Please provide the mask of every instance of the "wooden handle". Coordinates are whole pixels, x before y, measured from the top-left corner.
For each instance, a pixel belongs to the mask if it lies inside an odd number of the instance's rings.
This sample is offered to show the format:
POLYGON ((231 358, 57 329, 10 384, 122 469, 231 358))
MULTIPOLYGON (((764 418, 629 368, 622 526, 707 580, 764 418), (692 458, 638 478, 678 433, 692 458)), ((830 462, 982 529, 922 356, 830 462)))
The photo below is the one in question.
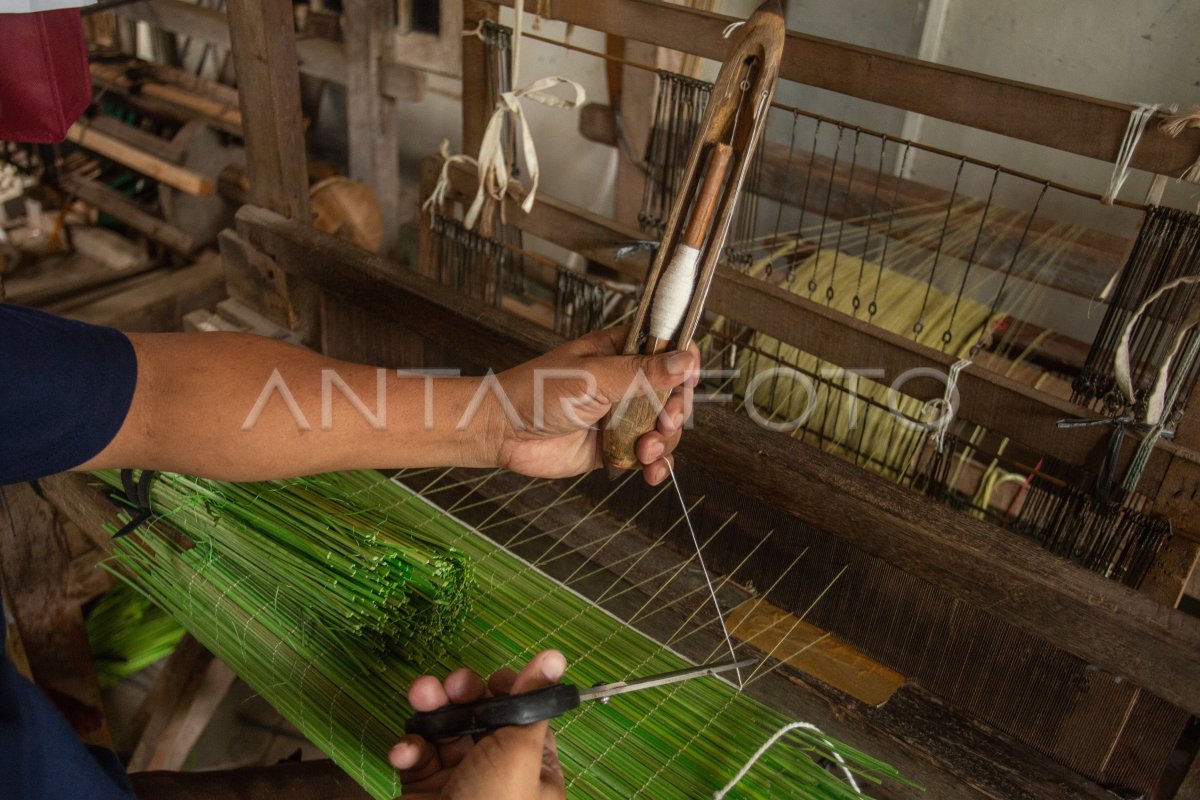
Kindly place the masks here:
POLYGON ((698 194, 682 239, 683 245, 701 250, 707 237, 715 210, 721 195, 733 150, 728 144, 716 143, 711 152, 704 179, 698 194))
POLYGON ((621 470, 627 470, 637 467, 639 463, 635 451, 636 444, 640 437, 656 427, 658 411, 666 401, 669 393, 663 393, 657 399, 645 396, 633 397, 620 413, 615 412, 607 418, 606 425, 601 432, 603 460, 608 467, 621 470))

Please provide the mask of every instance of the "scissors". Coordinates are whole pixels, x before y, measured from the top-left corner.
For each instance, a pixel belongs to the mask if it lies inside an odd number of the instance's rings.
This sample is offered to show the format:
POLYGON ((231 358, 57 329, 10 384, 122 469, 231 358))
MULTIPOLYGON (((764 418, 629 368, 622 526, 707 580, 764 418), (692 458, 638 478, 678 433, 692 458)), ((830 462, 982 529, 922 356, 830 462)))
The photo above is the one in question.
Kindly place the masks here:
POLYGON ((622 694, 662 686, 748 667, 757 663, 757 657, 739 661, 719 662, 631 680, 598 685, 582 690, 570 684, 558 684, 527 693, 489 698, 471 703, 448 705, 434 711, 415 714, 406 721, 405 733, 420 735, 432 741, 483 733, 510 725, 523 725, 558 717, 588 701, 607 703, 612 697, 622 694))

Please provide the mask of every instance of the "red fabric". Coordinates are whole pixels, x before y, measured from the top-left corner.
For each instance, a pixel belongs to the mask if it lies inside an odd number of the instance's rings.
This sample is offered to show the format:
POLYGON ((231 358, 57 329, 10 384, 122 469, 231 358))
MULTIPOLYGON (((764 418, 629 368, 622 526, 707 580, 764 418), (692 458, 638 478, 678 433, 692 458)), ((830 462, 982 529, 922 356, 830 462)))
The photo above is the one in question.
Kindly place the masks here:
POLYGON ((61 141, 70 126, 91 102, 92 92, 85 40, 79 8, 23 14, 0 14, 0 140, 20 142, 49 143, 61 141))

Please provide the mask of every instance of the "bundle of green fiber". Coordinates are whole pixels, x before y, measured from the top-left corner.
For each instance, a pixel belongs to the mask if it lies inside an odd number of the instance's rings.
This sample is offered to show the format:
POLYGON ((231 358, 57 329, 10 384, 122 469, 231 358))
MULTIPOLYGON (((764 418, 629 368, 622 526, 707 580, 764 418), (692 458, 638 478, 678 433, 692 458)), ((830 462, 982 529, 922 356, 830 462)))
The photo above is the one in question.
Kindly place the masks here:
POLYGON ((108 688, 167 656, 176 648, 185 630, 172 616, 128 584, 117 584, 98 601, 89 613, 86 623, 87 636, 92 651, 100 687, 108 688))
MULTIPOLYGON (((503 666, 518 667, 539 649, 558 647, 570 662, 566 680, 582 686, 682 668, 685 660, 486 538, 408 489, 371 471, 287 481, 241 489, 176 477, 157 483, 151 494, 164 522, 200 543, 192 551, 181 551, 155 522, 115 548, 139 587, 161 604, 376 798, 396 798, 402 787, 385 757, 411 712, 403 699, 413 678, 424 673, 444 674, 465 664, 483 675, 503 666), (370 634, 344 626, 314 636, 308 609, 283 599, 296 574, 280 571, 273 587, 258 572, 251 588, 223 561, 222 548, 212 531, 251 517, 269 519, 281 528, 327 525, 332 536, 347 529, 378 532, 378 541, 420 541, 426 549, 468 557, 479 586, 479 597, 441 654, 430 648, 381 650, 370 634), (199 502, 183 492, 189 486, 201 497, 221 496, 225 502, 199 502)), ((769 736, 790 720, 719 679, 709 678, 623 696, 606 705, 591 703, 554 723, 571 798, 681 798, 709 797, 732 777, 769 736)), ((817 762, 841 760, 865 782, 897 777, 889 766, 812 731, 797 730, 760 758, 730 797, 848 800, 862 796, 817 762)), ((355 603, 356 586, 336 579, 338 607, 378 604, 378 591, 370 589, 355 603)), ((334 563, 360 558, 341 542, 334 563)), ((295 534, 278 531, 272 546, 286 549, 295 534)), ((275 555, 261 542, 261 556, 268 565, 275 555)), ((291 554, 278 563, 293 564, 291 554)))
MULTIPOLYGON (((364 648, 382 653, 395 648, 439 650, 444 637, 459 626, 469 610, 474 582, 464 555, 429 538, 420 529, 390 524, 344 503, 335 491, 325 491, 320 477, 285 484, 227 483, 165 474, 154 483, 153 502, 155 509, 167 510, 171 526, 187 535, 196 546, 173 554, 186 566, 230 591, 230 596, 252 610, 268 605, 281 617, 295 621, 296 630, 287 634, 334 649, 347 642, 355 643, 349 654, 359 658, 364 648)), ((136 547, 121 545, 128 567, 139 570, 151 562, 131 558, 136 547)), ((119 486, 117 473, 98 473, 113 487, 119 486)), ((153 558, 157 548, 142 555, 153 558)))

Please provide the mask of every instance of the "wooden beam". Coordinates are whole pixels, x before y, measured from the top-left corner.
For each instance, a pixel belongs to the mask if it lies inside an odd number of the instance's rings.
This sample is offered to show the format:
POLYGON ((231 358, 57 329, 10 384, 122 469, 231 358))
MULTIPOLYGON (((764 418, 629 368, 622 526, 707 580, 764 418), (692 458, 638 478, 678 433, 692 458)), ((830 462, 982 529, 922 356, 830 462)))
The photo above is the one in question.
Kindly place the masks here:
MULTIPOLYGON (((852 369, 883 369, 881 382, 888 383, 911 369, 927 369, 946 374, 957 359, 783 289, 725 267, 719 267, 706 305, 709 311, 752 326, 759 332, 799 348, 833 364, 852 369)), ((1097 464, 1108 444, 1109 430, 1105 426, 1059 429, 1056 421, 1066 418, 1097 418, 1096 413, 976 365, 961 371, 957 385, 960 395, 959 417, 1075 465, 1097 464)), ((510 196, 506 210, 508 220, 523 230, 571 250, 640 282, 648 266, 645 255, 617 261, 615 255, 618 245, 642 238, 640 232, 542 193, 528 216, 510 196)), ((1176 470, 1179 480, 1200 479, 1200 453, 1161 439, 1145 471, 1144 485, 1153 486, 1165 480, 1168 468, 1176 470)), ((450 172, 452 187, 448 201, 468 201, 476 190, 475 170, 457 164, 450 172)), ((904 385, 904 392, 923 401, 943 397, 945 384, 931 380, 914 380, 904 385)), ((1117 470, 1128 464, 1136 448, 1136 436, 1128 436, 1117 470)), ((1200 529, 1190 526, 1181 513, 1178 532, 1200 539, 1200 529)))
MULTIPOLYGON (((117 8, 116 12, 128 19, 143 21, 160 28, 191 37, 203 43, 227 48, 231 45, 228 19, 223 11, 178 0, 144 0, 117 8)), ((301 40, 295 44, 299 71, 310 76, 341 84, 346 84, 346 53, 344 44, 314 37, 301 40)), ((417 101, 423 96, 425 81, 424 74, 415 69, 398 64, 384 64, 384 80, 390 94, 400 100, 417 101)))
POLYGON ((180 110, 190 118, 201 118, 218 128, 236 135, 242 135, 242 120, 238 105, 236 91, 219 98, 214 96, 216 92, 203 90, 192 82, 200 80, 192 76, 191 87, 182 87, 168 81, 181 79, 173 72, 160 67, 157 71, 146 69, 141 62, 133 62, 139 71, 154 72, 154 76, 133 80, 125 73, 131 64, 114 64, 94 62, 89 65, 93 81, 103 91, 116 90, 128 96, 153 99, 180 110))
POLYGON ((151 239, 182 255, 190 255, 197 250, 198 244, 190 235, 140 208, 130 199, 104 184, 74 175, 62 175, 58 181, 66 192, 94 206, 100 211, 112 216, 151 239))
POLYGON ((304 221, 309 220, 307 165, 297 63, 292 4, 283 0, 267 0, 257 3, 246 0, 230 0, 228 6, 230 37, 238 80, 247 156, 247 168, 253 201, 289 217, 304 221))
MULTIPOLYGON (((1011 80, 801 33, 789 32, 780 75, 785 79, 1108 162, 1117 159, 1133 106, 1011 80)), ((721 61, 730 49, 721 32, 734 18, 656 0, 554 0, 547 16, 564 22, 721 61)), ((1193 129, 1172 140, 1151 121, 1133 156, 1131 167, 1173 176, 1188 168, 1200 150, 1200 130, 1193 129)), ((482 0, 499 5, 512 6, 512 0, 482 0)))
MULTIPOLYGON (((747 417, 722 408, 701 405, 696 411, 696 427, 685 436, 681 456, 716 478, 737 485, 755 497, 826 530, 967 602, 1097 665, 1131 679, 1153 693, 1193 713, 1200 712, 1200 621, 1157 603, 1135 591, 1045 552, 1031 541, 955 511, 799 441, 761 430, 747 417)), ((284 270, 320 285, 323 290, 416 330, 467 361, 499 369, 512 366, 561 343, 561 337, 506 312, 460 294, 317 231, 290 222, 266 210, 247 207, 238 212, 237 226, 245 240, 269 253, 284 270)))
POLYGON ((214 189, 212 180, 198 173, 157 158, 121 140, 76 121, 68 130, 67 137, 70 141, 185 193, 198 196, 211 196, 214 189))
MULTIPOLYGON (((462 40, 462 112, 463 152, 474 156, 479 152, 485 129, 493 109, 488 102, 490 88, 487 84, 486 49, 480 37, 469 36, 462 40)), ((486 0, 464 0, 463 30, 474 30, 484 21, 496 21, 499 15, 498 8, 486 0)), ((452 3, 458 0, 445 0, 452 3)))

